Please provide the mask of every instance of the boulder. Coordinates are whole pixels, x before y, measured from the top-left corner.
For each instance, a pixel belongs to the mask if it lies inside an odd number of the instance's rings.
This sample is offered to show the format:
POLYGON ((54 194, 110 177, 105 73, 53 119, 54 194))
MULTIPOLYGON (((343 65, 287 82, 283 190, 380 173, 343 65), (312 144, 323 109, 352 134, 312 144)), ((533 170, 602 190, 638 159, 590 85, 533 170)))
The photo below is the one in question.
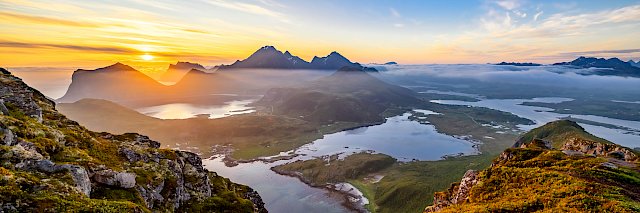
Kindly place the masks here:
POLYGON ((93 180, 98 183, 104 184, 110 186, 125 188, 133 188, 136 183, 136 175, 132 173, 122 172, 117 172, 110 170, 104 170, 98 171, 93 174, 93 180))

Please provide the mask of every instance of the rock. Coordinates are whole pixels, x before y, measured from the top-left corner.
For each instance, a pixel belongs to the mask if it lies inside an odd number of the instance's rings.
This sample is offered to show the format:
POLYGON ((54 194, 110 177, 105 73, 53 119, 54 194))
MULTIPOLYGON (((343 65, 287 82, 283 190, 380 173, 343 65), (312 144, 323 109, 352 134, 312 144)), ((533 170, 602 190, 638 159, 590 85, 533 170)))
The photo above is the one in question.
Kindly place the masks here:
POLYGON ((121 172, 117 172, 110 170, 105 170, 97 171, 93 176, 93 181, 110 186, 125 188, 133 188, 136 183, 136 175, 132 173, 121 172))
POLYGON ((453 204, 461 203, 467 200, 472 187, 477 184, 477 175, 478 175, 477 171, 472 170, 468 170, 464 175, 458 188, 458 189, 453 198, 452 201, 453 204))
POLYGON ((561 150, 568 150, 577 151, 585 154, 586 155, 605 156, 617 158, 621 159, 628 162, 634 162, 639 160, 639 157, 632 151, 628 149, 615 144, 609 144, 573 138, 567 141, 562 147, 561 150))
POLYGON ((2 140, 2 144, 9 146, 11 146, 17 143, 17 137, 15 137, 14 133, 7 127, 5 127, 1 122, 0 124, 0 133, 2 133, 2 137, 0 139, 2 140))
POLYGON ((468 170, 464 175, 460 183, 452 185, 446 192, 438 192, 434 194, 434 198, 433 205, 426 207, 423 212, 436 212, 442 209, 452 205, 464 203, 468 200, 472 187, 476 185, 478 181, 478 172, 474 170, 468 170))
POLYGON ((619 167, 614 164, 610 162, 603 162, 605 163, 601 163, 600 166, 612 169, 616 169, 619 167))
POLYGON ((4 100, 0 99, 0 114, 3 115, 9 115, 9 112, 7 108, 4 104, 4 100))

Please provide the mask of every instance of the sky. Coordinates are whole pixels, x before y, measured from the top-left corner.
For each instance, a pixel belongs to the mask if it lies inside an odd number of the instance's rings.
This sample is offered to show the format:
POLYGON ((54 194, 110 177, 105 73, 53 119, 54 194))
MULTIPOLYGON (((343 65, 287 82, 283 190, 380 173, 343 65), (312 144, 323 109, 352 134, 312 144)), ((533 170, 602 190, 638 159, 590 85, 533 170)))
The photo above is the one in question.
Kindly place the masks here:
POLYGON ((0 66, 10 67, 33 66, 99 67, 119 62, 139 67, 167 67, 168 63, 179 61, 189 61, 211 66, 245 58, 262 46, 272 45, 282 51, 288 50, 306 60, 337 51, 353 61, 364 63, 380 63, 391 61, 408 64, 493 63, 503 61, 550 63, 571 60, 578 56, 617 57, 636 60, 640 59, 640 0, 580 1, 537 1, 529 0, 383 1, 345 0, 308 1, 294 0, 257 0, 235 1, 209 0, 154 1, 136 0, 0 0, 0 66))

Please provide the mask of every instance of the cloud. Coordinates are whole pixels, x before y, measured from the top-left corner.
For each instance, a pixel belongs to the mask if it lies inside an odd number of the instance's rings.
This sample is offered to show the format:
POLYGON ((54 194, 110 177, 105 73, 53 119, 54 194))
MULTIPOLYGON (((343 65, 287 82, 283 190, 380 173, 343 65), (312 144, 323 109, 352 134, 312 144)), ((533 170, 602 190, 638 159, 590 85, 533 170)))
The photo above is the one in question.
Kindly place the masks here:
POLYGON ((402 17, 400 13, 395 9, 393 8, 389 8, 390 12, 392 16, 398 18, 402 17))
POLYGON ((499 6, 507 10, 512 10, 517 8, 521 5, 520 1, 516 0, 502 0, 494 2, 499 6))
POLYGON ((400 23, 396 23, 392 26, 399 28, 401 28, 405 26, 404 24, 400 23))
POLYGON ((71 50, 82 51, 97 52, 108 53, 125 54, 138 53, 140 52, 135 50, 117 47, 97 47, 76 45, 60 44, 36 43, 13 42, 11 41, 0 41, 0 47, 26 48, 55 48, 71 50))
POLYGON ((269 17, 275 18, 283 22, 290 22, 290 20, 283 14, 266 8, 258 5, 246 3, 238 2, 231 2, 216 0, 205 1, 212 5, 225 8, 239 11, 252 14, 268 16, 269 17))
POLYGON ((79 22, 68 20, 48 17, 28 15, 15 13, 5 12, 0 12, 0 17, 3 19, 8 20, 6 19, 17 21, 40 24, 51 25, 59 25, 77 27, 97 27, 96 25, 89 23, 79 22))
POLYGON ((616 53, 635 53, 640 52, 640 49, 620 49, 618 50, 600 50, 592 51, 574 52, 568 52, 563 54, 582 55, 580 54, 588 55, 597 54, 616 53))
POLYGON ((543 11, 541 11, 537 13, 534 15, 534 21, 537 21, 539 18, 543 13, 543 11))

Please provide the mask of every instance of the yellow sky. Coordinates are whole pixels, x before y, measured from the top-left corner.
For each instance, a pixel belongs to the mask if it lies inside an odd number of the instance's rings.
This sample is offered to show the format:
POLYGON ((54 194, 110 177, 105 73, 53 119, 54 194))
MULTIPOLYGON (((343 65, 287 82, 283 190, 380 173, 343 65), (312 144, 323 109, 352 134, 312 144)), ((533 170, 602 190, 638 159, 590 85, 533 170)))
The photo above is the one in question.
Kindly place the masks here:
POLYGON ((316 2, 256 0, 236 1, 203 0, 181 1, 155 1, 133 0, 109 2, 100 2, 72 0, 49 1, 37 0, 0 0, 0 66, 60 66, 93 68, 119 62, 139 67, 151 67, 166 68, 168 64, 178 61, 189 61, 211 66, 245 58, 261 46, 272 45, 283 51, 287 50, 309 61, 314 55, 323 56, 335 50, 355 61, 365 63, 395 61, 402 63, 481 63, 505 61, 528 61, 548 63, 569 59, 578 55, 617 56, 636 59, 640 57, 640 5, 620 2, 607 8, 598 7, 565 9, 550 3, 527 4, 518 0, 477 2, 472 0, 451 11, 462 11, 461 14, 451 14, 448 7, 434 8, 419 1, 395 2, 377 2, 361 7, 353 7, 358 2, 332 1, 316 2))

